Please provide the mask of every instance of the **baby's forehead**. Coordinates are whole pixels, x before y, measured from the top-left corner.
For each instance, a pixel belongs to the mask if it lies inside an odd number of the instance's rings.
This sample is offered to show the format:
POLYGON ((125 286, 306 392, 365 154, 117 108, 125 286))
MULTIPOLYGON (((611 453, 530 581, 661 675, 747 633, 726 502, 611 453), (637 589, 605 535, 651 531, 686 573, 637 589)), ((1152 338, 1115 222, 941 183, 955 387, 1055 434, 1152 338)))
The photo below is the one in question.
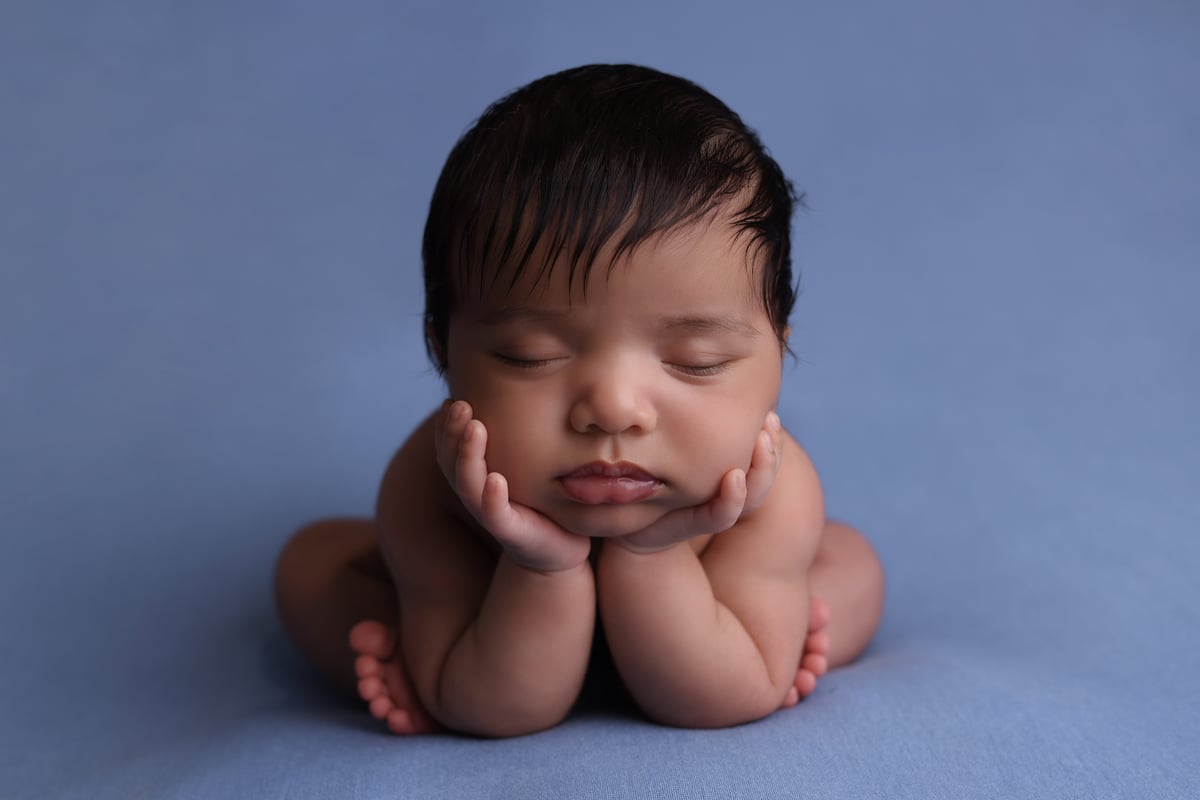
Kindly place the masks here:
POLYGON ((506 273, 490 276, 459 297, 452 312, 489 326, 569 325, 572 316, 597 321, 620 319, 647 328, 698 329, 697 320, 724 320, 726 329, 761 323, 765 308, 758 260, 736 229, 720 220, 706 220, 654 235, 618 254, 618 245, 607 243, 591 263, 572 265, 565 253, 550 261, 533 259, 522 267, 509 265, 506 273), (668 326, 669 319, 682 324, 668 326))
MULTIPOLYGON (((729 276, 742 277, 756 295, 761 293, 761 276, 766 267, 761 241, 736 221, 736 211, 726 203, 693 218, 659 230, 638 231, 628 221, 603 240, 572 240, 562 231, 519 232, 513 245, 497 252, 496 246, 470 261, 475 269, 460 273, 457 295, 460 301, 503 298, 508 301, 541 296, 548 292, 566 290, 571 297, 585 302, 587 293, 619 271, 653 270, 664 261, 703 264, 711 271, 714 265, 729 276)), ((679 278, 688 279, 688 270, 676 271, 679 278)))

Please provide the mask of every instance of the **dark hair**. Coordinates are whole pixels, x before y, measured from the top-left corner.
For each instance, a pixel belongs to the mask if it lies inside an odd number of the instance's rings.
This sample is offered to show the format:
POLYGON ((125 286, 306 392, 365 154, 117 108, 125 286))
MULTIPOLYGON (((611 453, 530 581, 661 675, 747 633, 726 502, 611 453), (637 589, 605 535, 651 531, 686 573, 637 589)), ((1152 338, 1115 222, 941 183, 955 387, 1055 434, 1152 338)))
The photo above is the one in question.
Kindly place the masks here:
POLYGON ((733 223, 762 255, 762 298, 770 320, 781 340, 795 299, 790 256, 790 231, 795 191, 752 129, 720 100, 690 81, 636 65, 589 65, 538 78, 491 105, 451 150, 433 194, 423 240, 426 344, 435 366, 443 370, 438 353, 445 353, 450 313, 468 291, 482 292, 507 273, 510 289, 542 246, 537 280, 545 278, 556 261, 565 255, 572 284, 581 266, 585 286, 598 251, 623 229, 613 259, 654 235, 693 221, 735 197, 748 198, 733 214, 733 223))

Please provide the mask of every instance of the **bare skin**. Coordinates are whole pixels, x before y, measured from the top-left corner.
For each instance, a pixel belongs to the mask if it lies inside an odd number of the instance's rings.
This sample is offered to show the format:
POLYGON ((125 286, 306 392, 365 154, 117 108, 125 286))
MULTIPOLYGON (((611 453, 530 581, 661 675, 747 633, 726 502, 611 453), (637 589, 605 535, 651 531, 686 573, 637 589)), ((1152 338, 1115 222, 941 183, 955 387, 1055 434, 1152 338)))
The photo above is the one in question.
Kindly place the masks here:
POLYGON ((519 735, 554 726, 570 712, 585 682, 597 617, 604 623, 605 642, 627 692, 647 716, 666 725, 715 728, 751 721, 800 701, 830 665, 844 664, 862 652, 881 618, 883 579, 878 560, 862 535, 826 519, 817 470, 775 415, 787 332, 776 332, 758 295, 758 269, 730 220, 718 213, 619 254, 602 249, 598 257, 615 265, 602 279, 584 287, 561 270, 498 282, 455 307, 442 357, 450 397, 401 447, 383 478, 374 522, 333 523, 300 532, 283 552, 276 581, 281 617, 292 639, 331 679, 358 693, 393 732, 412 733, 442 727, 492 738, 519 735))
MULTIPOLYGON (((443 729, 424 709, 416 698, 404 668, 403 659, 397 649, 396 631, 382 623, 369 620, 358 623, 351 631, 349 638, 351 648, 359 654, 355 662, 358 695, 367 704, 371 714, 385 723, 391 732, 400 735, 437 732, 443 729)), ((830 612, 826 603, 818 598, 813 598, 804 653, 797 671, 795 681, 780 707, 790 709, 815 690, 818 680, 828 669, 828 634, 824 629, 828 623, 830 612)))
MULTIPOLYGON (((422 705, 412 684, 399 643, 396 587, 379 548, 379 532, 375 520, 342 518, 317 522, 294 534, 279 559, 276 580, 276 600, 285 630, 300 650, 324 676, 347 695, 361 699, 391 733, 402 735, 436 732, 445 729, 422 705)), ((811 694, 826 671, 849 663, 865 649, 880 619, 883 599, 883 577, 878 559, 867 540, 851 527, 828 520, 808 575, 812 597, 802 653, 793 684, 779 706, 788 709, 811 694)), ((479 541, 486 558, 495 559, 495 553, 479 541)))

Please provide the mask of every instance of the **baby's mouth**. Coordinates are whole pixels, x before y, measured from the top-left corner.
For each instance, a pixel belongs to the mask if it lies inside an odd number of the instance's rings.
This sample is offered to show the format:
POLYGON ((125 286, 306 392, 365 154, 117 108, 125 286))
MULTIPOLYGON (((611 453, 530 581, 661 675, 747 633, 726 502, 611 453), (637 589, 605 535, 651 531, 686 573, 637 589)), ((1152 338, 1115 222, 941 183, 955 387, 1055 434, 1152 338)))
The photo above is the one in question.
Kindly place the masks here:
POLYGON ((627 462, 610 463, 604 462, 592 462, 560 477, 559 481, 568 497, 581 504, 592 505, 610 504, 615 505, 635 503, 647 499, 663 485, 663 481, 637 465, 627 462))

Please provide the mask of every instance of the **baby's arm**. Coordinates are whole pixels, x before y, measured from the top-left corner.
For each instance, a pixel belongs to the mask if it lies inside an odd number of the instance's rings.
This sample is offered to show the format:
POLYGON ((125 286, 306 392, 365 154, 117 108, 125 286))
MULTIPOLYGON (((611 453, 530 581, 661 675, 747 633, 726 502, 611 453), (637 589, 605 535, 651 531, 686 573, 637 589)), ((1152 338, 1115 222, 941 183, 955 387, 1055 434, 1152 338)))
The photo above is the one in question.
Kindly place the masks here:
MULTIPOLYGON (((405 459, 411 468, 394 466, 386 480, 394 489, 380 494, 381 543, 399 588, 401 645, 412 682, 423 705, 437 721, 454 730, 488 736, 511 736, 543 729, 559 722, 576 700, 586 669, 595 617, 595 585, 587 557, 588 542, 583 539, 581 555, 560 547, 553 568, 536 568, 503 552, 498 559, 486 550, 470 519, 451 512, 458 499, 439 474, 428 477, 434 458, 436 432, 430 422, 416 435, 424 438, 416 447, 419 457, 405 459), (418 464, 425 464, 425 478, 411 474, 418 464), (402 503, 385 501, 387 497, 407 499, 402 503)), ((463 454, 452 453, 452 462, 464 461, 459 493, 476 491, 481 504, 487 479, 482 463, 483 441, 469 439, 463 454)), ((478 505, 469 512, 490 514, 508 502, 492 495, 488 513, 478 505)), ((518 537, 530 530, 501 521, 504 531, 518 537)), ((540 552, 531 538, 527 551, 535 556, 540 552)))
POLYGON ((690 727, 719 727, 758 719, 779 708, 794 682, 806 633, 809 597, 807 577, 824 522, 823 502, 815 470, 801 448, 785 435, 783 464, 763 505, 714 538, 701 557, 685 542, 659 550, 638 552, 615 541, 606 542, 598 566, 599 602, 610 647, 624 682, 645 712, 662 723, 690 727))

